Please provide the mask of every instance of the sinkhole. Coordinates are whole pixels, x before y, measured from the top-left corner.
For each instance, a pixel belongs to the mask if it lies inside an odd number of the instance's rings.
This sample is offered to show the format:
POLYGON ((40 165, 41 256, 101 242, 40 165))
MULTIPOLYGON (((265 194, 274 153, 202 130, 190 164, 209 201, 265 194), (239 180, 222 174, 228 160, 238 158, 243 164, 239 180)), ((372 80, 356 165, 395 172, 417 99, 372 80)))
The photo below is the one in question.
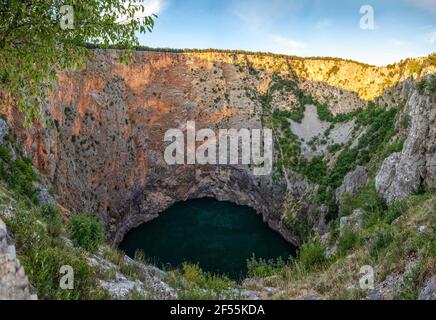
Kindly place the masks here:
POLYGON ((253 209, 228 202, 222 202, 209 198, 204 198, 177 203, 161 214, 159 218, 145 224, 127 233, 120 247, 127 255, 133 258, 137 250, 142 251, 146 259, 161 267, 178 268, 185 262, 197 264, 205 271, 220 275, 224 274, 235 280, 241 280, 247 276, 247 260, 253 257, 268 260, 281 258, 286 259, 295 255, 296 248, 287 242, 278 234, 269 228, 256 213, 253 209))

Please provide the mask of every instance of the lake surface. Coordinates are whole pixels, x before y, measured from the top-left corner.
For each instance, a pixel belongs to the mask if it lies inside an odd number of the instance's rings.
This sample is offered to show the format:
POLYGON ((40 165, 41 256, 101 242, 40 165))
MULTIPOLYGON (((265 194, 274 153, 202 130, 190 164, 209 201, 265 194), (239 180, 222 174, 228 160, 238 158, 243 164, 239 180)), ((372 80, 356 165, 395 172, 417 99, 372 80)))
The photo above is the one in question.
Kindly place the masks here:
POLYGON ((247 262, 254 254, 256 258, 273 259, 280 257, 286 259, 295 253, 295 247, 285 241, 280 235, 269 229, 260 216, 251 208, 207 198, 178 203, 166 211, 157 219, 143 225, 129 232, 126 236, 120 247, 127 255, 133 258, 136 250, 142 250, 147 260, 150 260, 159 266, 179 267, 183 262, 198 264, 205 271, 217 274, 226 274, 233 279, 240 279, 247 275, 247 262))

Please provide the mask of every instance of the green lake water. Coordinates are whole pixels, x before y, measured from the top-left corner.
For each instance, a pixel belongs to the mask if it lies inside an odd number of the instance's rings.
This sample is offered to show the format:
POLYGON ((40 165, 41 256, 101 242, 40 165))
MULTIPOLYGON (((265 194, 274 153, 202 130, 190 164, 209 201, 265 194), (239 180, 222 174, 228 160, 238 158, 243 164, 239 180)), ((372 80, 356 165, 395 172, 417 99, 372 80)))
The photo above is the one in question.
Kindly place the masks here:
POLYGON ((142 250, 147 260, 153 262, 159 266, 178 267, 184 262, 198 264, 205 271, 217 274, 226 274, 233 279, 241 279, 247 274, 247 262, 253 255, 257 258, 274 259, 281 257, 285 259, 295 254, 295 248, 284 240, 280 235, 269 229, 262 219, 253 209, 226 202, 221 202, 207 198, 178 203, 166 211, 157 219, 143 225, 129 232, 126 236, 120 247, 128 256, 133 257, 137 250, 142 250))

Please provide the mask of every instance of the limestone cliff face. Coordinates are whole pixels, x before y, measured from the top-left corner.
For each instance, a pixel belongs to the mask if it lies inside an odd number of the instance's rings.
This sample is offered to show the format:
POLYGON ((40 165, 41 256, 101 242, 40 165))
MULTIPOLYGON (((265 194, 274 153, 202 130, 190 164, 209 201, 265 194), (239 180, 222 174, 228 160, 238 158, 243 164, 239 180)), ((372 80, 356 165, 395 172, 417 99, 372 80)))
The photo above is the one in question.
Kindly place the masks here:
POLYGON ((435 94, 428 89, 421 93, 408 83, 411 93, 405 108, 405 113, 409 117, 411 122, 404 148, 401 152, 395 153, 385 160, 376 178, 376 184, 377 190, 389 204, 399 200, 402 200, 416 193, 424 182, 427 187, 431 189, 436 189, 436 105, 435 94))
MULTIPOLYGON (((410 76, 406 66, 398 65, 388 68, 377 68, 346 61, 290 58, 218 53, 183 53, 135 52, 130 63, 125 65, 118 62, 120 52, 96 50, 88 67, 82 70, 65 72, 59 75, 59 81, 47 104, 51 125, 48 129, 37 125, 30 129, 22 127, 21 116, 11 109, 7 117, 26 153, 32 157, 36 166, 50 178, 60 203, 73 211, 95 212, 106 224, 108 237, 117 244, 129 229, 156 217, 175 202, 192 198, 211 197, 253 207, 269 224, 289 241, 298 244, 299 238, 283 223, 284 199, 298 200, 311 190, 306 179, 296 174, 275 181, 270 177, 255 177, 248 166, 168 166, 163 159, 165 132, 171 128, 185 128, 187 120, 195 120, 198 128, 260 128, 262 107, 257 97, 266 91, 275 72, 297 79, 299 87, 322 101, 328 102, 333 113, 344 113, 366 105, 366 99, 375 98, 391 85, 410 76)), ((274 97, 273 108, 282 108, 292 104, 295 99, 291 94, 274 97)), ((435 69, 434 65, 428 65, 426 71, 435 69)))

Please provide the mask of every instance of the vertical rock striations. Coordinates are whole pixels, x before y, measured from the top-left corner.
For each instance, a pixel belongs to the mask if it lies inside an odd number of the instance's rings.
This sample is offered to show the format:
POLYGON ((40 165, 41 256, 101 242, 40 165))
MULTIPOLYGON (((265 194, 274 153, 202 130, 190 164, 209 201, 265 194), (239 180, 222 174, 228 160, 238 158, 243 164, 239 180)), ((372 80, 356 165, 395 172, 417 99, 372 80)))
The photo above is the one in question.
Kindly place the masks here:
POLYGON ((404 199, 412 195, 418 191, 423 182, 427 186, 432 189, 436 188, 436 110, 435 94, 428 89, 422 94, 416 89, 411 95, 407 102, 405 112, 410 117, 411 121, 407 138, 404 145, 402 152, 392 154, 384 162, 376 178, 376 186, 377 190, 382 196, 388 204, 404 199))
MULTIPOLYGON (((95 212, 105 224, 108 238, 117 244, 130 229, 157 217, 160 213, 176 202, 193 198, 208 197, 229 201, 254 208, 273 229, 281 233, 289 242, 298 243, 298 236, 285 221, 286 201, 298 201, 310 192, 311 187, 302 176, 289 172, 283 177, 255 177, 250 166, 167 166, 163 157, 165 147, 164 134, 170 128, 186 129, 186 121, 195 120, 198 128, 225 129, 257 129, 262 127, 263 108, 261 96, 267 92, 275 74, 281 73, 286 80, 296 82, 301 90, 328 105, 332 114, 345 113, 367 105, 367 99, 372 99, 397 82, 405 80, 408 76, 404 63, 384 68, 379 68, 337 59, 304 59, 292 57, 213 52, 200 53, 135 52, 129 65, 119 63, 120 52, 115 50, 96 50, 92 61, 87 68, 76 72, 68 71, 59 75, 59 81, 47 104, 51 125, 48 129, 37 125, 32 128, 23 128, 21 116, 11 108, 8 113, 8 119, 26 155, 33 158, 35 166, 50 179, 60 204, 72 211, 95 212)), ((423 150, 418 140, 429 138, 424 136, 410 141, 409 153, 419 152, 419 158, 410 174, 434 171, 434 158, 423 150)), ((272 98, 271 109, 285 108, 300 101, 297 93, 280 91, 272 98)), ((422 127, 423 135, 427 134, 432 113, 427 113, 432 104, 423 97, 415 96, 415 100, 427 114, 427 127, 419 123, 424 116, 414 115, 414 125, 422 127)), ((391 193, 393 170, 384 169, 378 184, 382 193, 391 193)), ((45 194, 40 194, 44 201, 53 201, 45 194)), ((417 186, 415 182, 409 187, 413 191, 417 186)), ((426 70, 435 70, 434 66, 427 66, 426 70)), ((431 175, 425 178, 431 182, 431 175)))

